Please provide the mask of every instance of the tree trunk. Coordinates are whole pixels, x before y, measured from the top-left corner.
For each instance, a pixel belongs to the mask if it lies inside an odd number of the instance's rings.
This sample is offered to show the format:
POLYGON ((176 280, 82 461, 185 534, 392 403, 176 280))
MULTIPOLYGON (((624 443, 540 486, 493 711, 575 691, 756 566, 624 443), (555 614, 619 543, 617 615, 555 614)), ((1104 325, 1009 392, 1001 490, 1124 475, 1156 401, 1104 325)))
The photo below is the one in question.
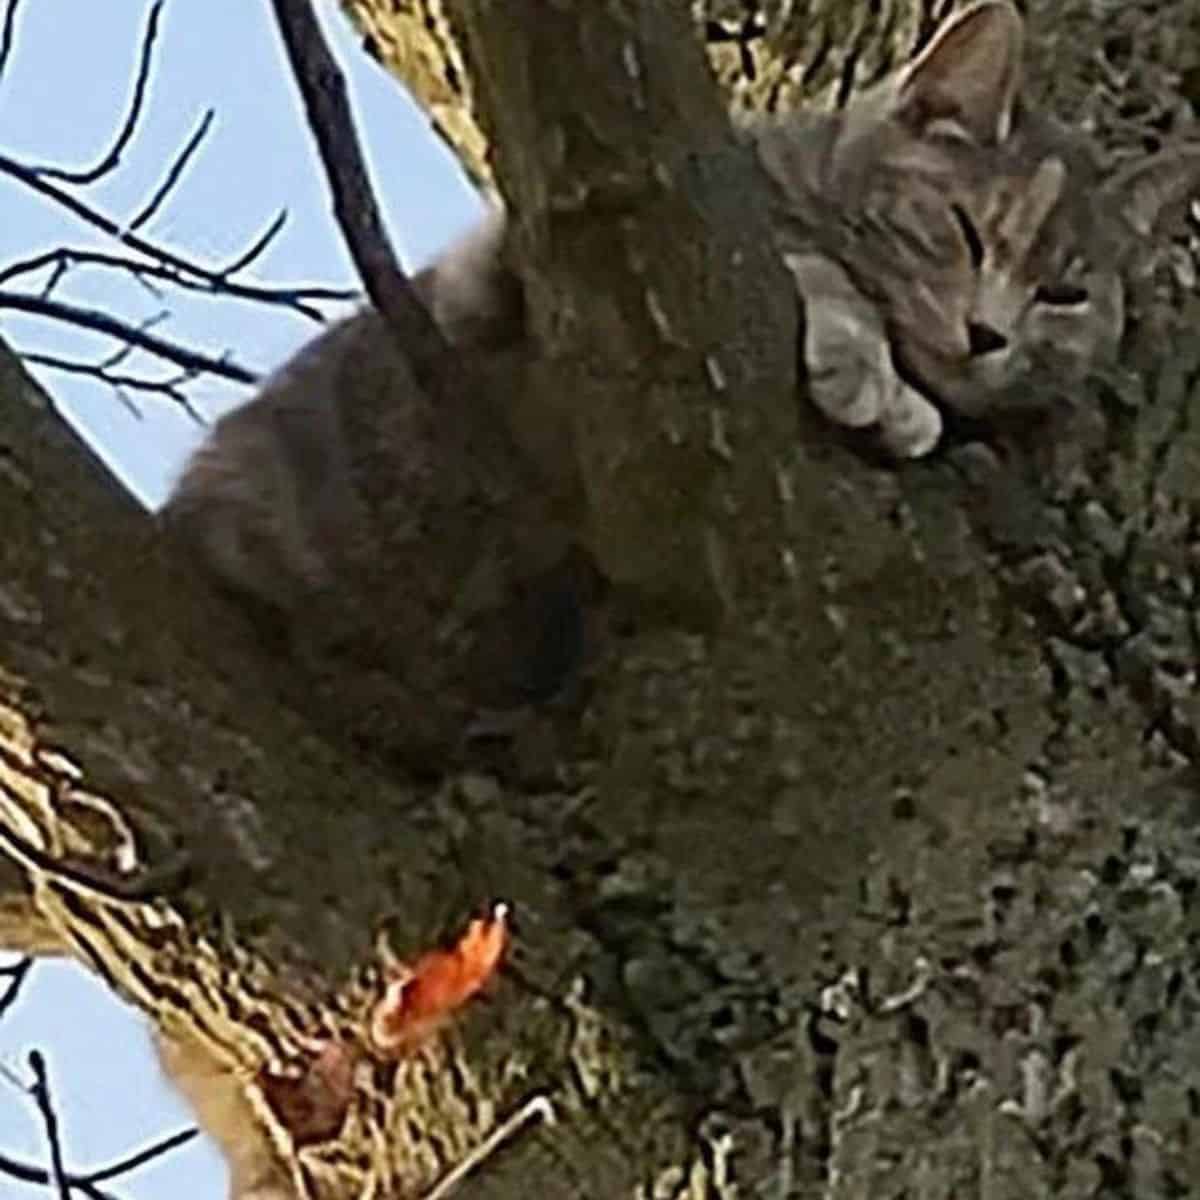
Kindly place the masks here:
MULTIPOLYGON (((371 1169, 400 1195, 420 1194, 503 1114, 534 1091, 549 1094, 561 1118, 483 1166, 472 1184, 482 1194, 714 1196, 1145 1197, 1192 1195, 1200 1175, 1197 937, 1195 532, 1200 453, 1198 310, 1147 280, 1120 372, 1090 384, 1064 421, 968 444, 899 471, 875 469, 794 410, 792 299, 771 256, 756 174, 729 135, 679 4, 457 0, 444 6, 461 90, 454 105, 504 186, 527 260, 533 321, 547 348, 545 403, 568 407, 590 532, 603 566, 656 618, 603 666, 586 713, 563 747, 562 787, 518 792, 479 772, 423 787, 374 768, 274 701, 273 664, 220 606, 163 555, 148 521, 65 429, 11 359, 0 374, 2 577, 0 588, 0 830, 21 871, 1 874, 0 940, 44 950, 56 940, 169 1026, 203 1029, 249 1069, 316 1025, 360 1020, 373 980, 358 976, 381 922, 405 956, 482 900, 503 896, 517 912, 514 959, 492 1003, 471 1011, 436 1053, 400 1079, 404 1132, 382 1151, 359 1113, 334 1150, 307 1151, 327 1195, 350 1194, 371 1169)), ((1126 4, 1106 31, 1084 3, 1030 6, 1057 75, 1041 92, 1085 108, 1115 146, 1134 135, 1130 104, 1150 122, 1186 105, 1186 29, 1190 5, 1126 4), (1120 70, 1160 90, 1114 98, 1097 75, 1101 35, 1128 38, 1120 70)), ((401 66, 433 27, 360 0, 350 7, 401 66)), ((855 35, 880 47, 920 35, 928 5, 878 5, 855 35)), ((814 24, 850 8, 812 5, 814 24)))

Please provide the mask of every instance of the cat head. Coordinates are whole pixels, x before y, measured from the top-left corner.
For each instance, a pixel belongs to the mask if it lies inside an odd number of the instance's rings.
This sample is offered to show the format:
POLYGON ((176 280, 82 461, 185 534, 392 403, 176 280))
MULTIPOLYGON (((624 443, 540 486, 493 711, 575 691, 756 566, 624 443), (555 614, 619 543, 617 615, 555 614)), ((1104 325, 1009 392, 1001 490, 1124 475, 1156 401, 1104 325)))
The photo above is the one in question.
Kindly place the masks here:
POLYGON ((884 315, 896 367, 915 387, 950 409, 977 415, 1020 396, 1020 380, 1039 363, 1076 376, 1115 352, 1125 324, 1123 272, 1138 249, 1200 186, 1200 145, 1191 145, 1134 161, 1106 175, 1086 139, 1023 107, 1020 98, 1024 29, 1022 18, 1009 0, 981 0, 949 19, 916 58, 840 112, 806 121, 802 135, 766 144, 762 159, 788 198, 790 212, 803 236, 841 263, 884 315))

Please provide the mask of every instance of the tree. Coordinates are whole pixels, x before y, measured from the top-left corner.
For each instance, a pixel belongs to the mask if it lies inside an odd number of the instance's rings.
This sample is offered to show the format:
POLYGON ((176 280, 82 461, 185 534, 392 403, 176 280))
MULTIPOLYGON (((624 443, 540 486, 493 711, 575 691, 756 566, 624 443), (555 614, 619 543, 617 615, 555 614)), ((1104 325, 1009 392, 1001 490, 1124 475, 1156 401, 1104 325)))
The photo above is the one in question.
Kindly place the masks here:
MULTIPOLYGON (((59 941, 176 1032, 202 1037, 249 1070, 307 1062, 304 1038, 361 1020, 379 985, 360 975, 381 916, 405 954, 478 899, 502 895, 517 912, 515 954, 497 997, 396 1077, 353 1108, 337 1143, 304 1151, 315 1178, 344 1195, 371 1170, 401 1194, 424 1192, 522 1100, 545 1095, 559 1118, 479 1173, 480 1189, 668 1196, 754 1190, 782 1195, 1180 1196, 1196 1175, 1195 898, 1200 862, 1187 818, 1194 791, 1194 397, 1200 356, 1170 275, 1145 280, 1120 373, 1091 385, 1068 428, 999 434, 896 473, 864 462, 793 410, 791 298, 771 255, 757 176, 729 132, 680 5, 603 3, 587 6, 355 5, 378 53, 387 48, 459 146, 489 146, 524 248, 534 320, 552 363, 546 402, 569 395, 586 507, 601 565, 657 615, 603 671, 555 788, 514 789, 475 771, 427 787, 375 769, 274 702, 262 682, 277 666, 163 555, 147 523, 64 431, 12 362, 0 378, 3 541, 3 839, 11 855, 0 940, 40 948, 59 941)), ((1115 150, 1178 119, 1194 88, 1187 3, 1125 5, 1102 31, 1084 3, 1036 7, 1047 99, 1084 110, 1115 150)), ((770 79, 790 78, 796 46, 854 45, 832 77, 850 80, 925 29, 933 7, 827 5, 734 38, 715 9, 708 34, 770 79)))

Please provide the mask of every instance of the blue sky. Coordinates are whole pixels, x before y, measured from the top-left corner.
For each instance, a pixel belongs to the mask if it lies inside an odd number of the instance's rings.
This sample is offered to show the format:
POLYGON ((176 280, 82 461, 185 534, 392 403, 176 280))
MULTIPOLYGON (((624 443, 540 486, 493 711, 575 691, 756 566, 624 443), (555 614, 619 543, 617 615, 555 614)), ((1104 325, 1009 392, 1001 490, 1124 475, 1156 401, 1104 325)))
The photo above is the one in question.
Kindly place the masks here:
MULTIPOLYGON (((120 169, 82 195, 118 221, 138 211, 207 107, 216 108, 215 127, 172 198, 142 234, 192 258, 218 263, 237 256, 283 207, 289 224, 250 275, 258 283, 357 286, 330 213, 323 180, 273 26, 269 0, 166 0, 147 110, 120 169)), ((36 1109, 6 1074, 28 1079, 27 1052, 36 1047, 46 1055, 61 1117, 69 1168, 102 1166, 189 1122, 184 1106, 161 1084, 140 1020, 79 969, 64 962, 39 963, 0 1031, 0 1153, 45 1163, 45 1148, 36 1109)), ((19 7, 16 50, 0 83, 0 152, 34 165, 89 166, 107 149, 124 113, 150 0, 28 0, 19 7)), ((328 34, 349 79, 358 121, 395 245, 408 266, 421 264, 477 217, 480 205, 443 146, 398 86, 362 54, 332 0, 318 0, 328 34)), ((269 370, 315 332, 314 326, 285 310, 171 293, 156 298, 128 279, 96 270, 75 273, 59 286, 58 297, 140 322, 168 311, 154 332, 216 355, 227 351, 254 370, 269 370)), ((51 370, 34 370, 47 389, 123 482, 151 507, 159 502, 204 428, 162 396, 134 395, 138 418, 104 384, 51 370)), ((0 267, 57 246, 120 249, 0 174, 0 267)), ((224 1194, 219 1161, 210 1148, 195 1143, 117 1183, 110 1191, 133 1200, 207 1200, 224 1194)), ((94 361, 112 350, 111 343, 65 326, 0 310, 0 337, 19 350, 94 361)), ((209 418, 248 397, 248 391, 201 378, 188 387, 191 402, 209 418)), ((0 1177, 0 1197, 46 1194, 0 1177)), ((124 367, 153 373, 162 369, 149 360, 130 359, 124 367)), ((23 290, 37 291, 41 280, 25 280, 23 290)))

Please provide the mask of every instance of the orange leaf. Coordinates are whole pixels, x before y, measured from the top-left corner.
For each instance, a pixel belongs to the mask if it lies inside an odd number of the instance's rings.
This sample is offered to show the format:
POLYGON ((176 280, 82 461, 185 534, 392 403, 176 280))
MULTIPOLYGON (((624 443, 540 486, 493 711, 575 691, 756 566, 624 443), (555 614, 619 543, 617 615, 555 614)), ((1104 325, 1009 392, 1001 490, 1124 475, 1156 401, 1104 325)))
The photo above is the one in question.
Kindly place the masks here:
POLYGON ((434 950, 425 954, 388 985, 383 997, 374 1008, 370 1023, 370 1039, 376 1049, 385 1054, 399 1054, 421 1040, 484 986, 496 971, 508 942, 507 905, 496 904, 490 917, 472 920, 456 945, 448 950, 434 950))

